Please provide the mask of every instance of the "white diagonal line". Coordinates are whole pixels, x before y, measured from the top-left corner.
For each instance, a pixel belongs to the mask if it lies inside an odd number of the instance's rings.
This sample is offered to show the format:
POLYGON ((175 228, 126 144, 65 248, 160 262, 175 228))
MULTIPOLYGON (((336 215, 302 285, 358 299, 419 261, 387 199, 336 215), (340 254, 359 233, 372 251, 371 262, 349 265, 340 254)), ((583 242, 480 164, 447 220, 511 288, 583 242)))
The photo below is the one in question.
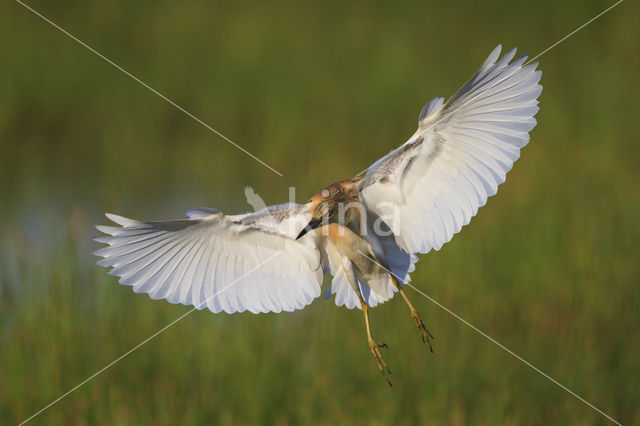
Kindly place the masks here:
POLYGON ((405 281, 371 257, 358 249, 358 252, 385 270, 392 275, 404 285, 407 285, 448 313, 465 324, 484 337, 499 347, 504 350, 523 363, 528 366, 584 403, 614 423, 622 426, 620 422, 617 421, 595 406, 541 370, 520 356, 515 353, 499 342, 484 332, 432 298, 422 291, 411 284, 405 281))
POLYGON ((20 0, 15 0, 34 14, 42 19, 99 57, 158 96, 173 106, 229 143, 250 157, 280 176, 284 175, 269 165, 259 158, 200 119, 138 78, 76 37, 20 0))
MULTIPOLYGON (((60 396, 26 419, 21 422, 18 426, 25 424, 85 384, 139 348, 193 312, 198 309, 198 307, 194 307, 159 330, 117 358, 112 361, 60 396)), ((258 269, 281 253, 277 252, 266 260, 235 280, 231 283, 202 302, 199 306, 200 308, 211 299, 217 296, 231 287, 248 275, 258 269)))
MULTIPOLYGON (((526 66, 569 38, 606 13, 624 1, 620 0, 615 3, 574 30, 544 50, 533 58, 529 59, 525 64, 521 66, 526 66)), ((429 128, 433 128, 444 119, 449 117, 456 112, 483 94, 485 92, 480 92, 463 103, 457 108, 443 116, 430 125, 429 128)), ((373 164, 359 172, 356 176, 359 176, 369 170, 373 165, 373 164)), ((508 66, 496 75, 494 79, 500 76, 508 67, 508 66)), ((443 109, 446 105, 446 102, 443 107, 443 109)), ((454 93, 457 93, 459 90, 454 93)))
POLYGON ((494 339, 455 313, 432 298, 416 287, 409 283, 404 283, 441 308, 451 315, 465 324, 489 340, 493 343, 513 356, 520 361, 528 366, 584 403, 616 424, 621 425, 620 423, 592 404, 541 370, 494 339))
POLYGON ((527 64, 532 62, 552 49, 581 30, 594 21, 624 1, 620 0, 615 3, 591 19, 552 45, 528 61, 527 64))

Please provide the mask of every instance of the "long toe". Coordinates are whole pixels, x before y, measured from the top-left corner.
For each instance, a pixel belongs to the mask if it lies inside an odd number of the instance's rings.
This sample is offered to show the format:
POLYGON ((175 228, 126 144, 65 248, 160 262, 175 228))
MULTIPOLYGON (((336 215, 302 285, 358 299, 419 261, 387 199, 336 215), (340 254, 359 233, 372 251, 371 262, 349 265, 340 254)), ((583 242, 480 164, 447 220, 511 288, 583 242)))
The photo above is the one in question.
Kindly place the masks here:
POLYGON ((416 311, 412 311, 412 317, 418 329, 420 334, 423 341, 427 343, 428 346, 431 353, 434 353, 432 346, 431 341, 434 337, 428 330, 425 326, 422 320, 420 314, 416 311))
POLYGON ((388 348, 387 344, 381 343, 383 344, 378 344, 371 340, 369 343, 370 349, 373 356, 383 377, 389 386, 393 386, 388 376, 391 375, 391 371, 383 357, 380 351, 380 348, 388 348))

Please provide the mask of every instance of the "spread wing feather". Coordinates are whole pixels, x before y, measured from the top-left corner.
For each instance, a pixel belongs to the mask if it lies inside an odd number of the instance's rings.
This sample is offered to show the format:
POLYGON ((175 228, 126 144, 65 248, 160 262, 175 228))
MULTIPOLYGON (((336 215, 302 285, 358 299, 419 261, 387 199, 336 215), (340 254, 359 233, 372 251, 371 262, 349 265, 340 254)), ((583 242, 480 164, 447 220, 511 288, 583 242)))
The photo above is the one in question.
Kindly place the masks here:
POLYGON ((527 57, 523 56, 512 62, 515 52, 514 48, 499 59, 501 47, 499 45, 489 56, 478 72, 455 94, 443 105, 441 98, 436 98, 426 105, 419 117, 419 128, 407 142, 372 165, 359 186, 361 196, 368 208, 388 220, 399 245, 410 253, 425 253, 432 249, 438 250, 468 223, 490 196, 495 194, 520 153, 520 149, 529 142, 529 133, 537 123, 533 116, 538 112, 537 99, 543 88, 538 84, 542 71, 536 71, 537 63, 524 66, 527 57))
POLYGON ((296 235, 310 219, 303 205, 287 204, 265 208, 257 213, 229 216, 212 209, 196 209, 187 213, 189 219, 163 222, 142 222, 111 214, 106 216, 120 226, 97 226, 106 235, 95 239, 107 245, 94 253, 101 257, 99 265, 111 268, 110 274, 120 277, 120 283, 132 286, 134 291, 148 293, 152 299, 165 299, 172 303, 192 305, 199 309, 207 308, 213 312, 278 312, 303 308, 319 295, 323 272, 319 252, 310 239, 295 240, 296 235))

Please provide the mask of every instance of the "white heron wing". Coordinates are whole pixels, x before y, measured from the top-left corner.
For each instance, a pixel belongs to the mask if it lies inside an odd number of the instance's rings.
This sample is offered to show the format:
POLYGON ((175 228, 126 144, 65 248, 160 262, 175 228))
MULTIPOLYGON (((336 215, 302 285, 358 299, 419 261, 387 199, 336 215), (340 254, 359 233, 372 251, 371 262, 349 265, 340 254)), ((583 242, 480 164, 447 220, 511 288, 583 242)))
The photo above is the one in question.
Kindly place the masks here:
POLYGON ((110 274, 120 277, 119 283, 132 286, 134 291, 148 293, 152 299, 165 299, 172 303, 192 305, 199 309, 207 308, 215 313, 222 311, 229 313, 247 311, 255 313, 289 311, 303 308, 320 295, 323 272, 319 251, 313 244, 313 239, 294 240, 310 219, 306 206, 291 204, 268 207, 258 212, 243 215, 229 216, 211 209, 195 209, 187 213, 189 219, 159 222, 140 222, 107 213, 107 217, 121 226, 97 226, 98 230, 108 235, 95 240, 109 245, 93 253, 103 258, 97 264, 111 268, 110 274))
POLYGON ((373 164, 359 186, 361 196, 367 207, 388 221, 400 246, 410 253, 425 253, 433 248, 438 250, 466 225, 490 196, 495 194, 520 153, 520 149, 529 141, 529 132, 536 124, 534 117, 538 110, 537 99, 543 88, 538 84, 542 71, 536 71, 537 63, 524 66, 526 55, 512 62, 515 52, 514 48, 498 60, 501 49, 499 45, 489 56, 478 72, 453 96, 443 105, 442 98, 435 98, 424 107, 419 118, 419 128, 407 142, 373 164))

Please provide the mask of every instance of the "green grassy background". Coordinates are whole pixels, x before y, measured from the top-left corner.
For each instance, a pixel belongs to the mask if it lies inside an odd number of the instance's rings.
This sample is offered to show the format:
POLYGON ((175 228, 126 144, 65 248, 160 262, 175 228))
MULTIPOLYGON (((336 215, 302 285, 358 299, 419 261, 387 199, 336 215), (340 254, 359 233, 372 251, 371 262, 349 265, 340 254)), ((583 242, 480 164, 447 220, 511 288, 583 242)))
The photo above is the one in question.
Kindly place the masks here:
MULTIPOLYGON (((0 4, 0 324, 0 424, 18 423, 189 309, 134 294, 94 264, 94 223, 105 223, 104 210, 142 219, 180 218, 189 207, 210 206, 234 213, 248 210, 242 191, 249 184, 269 203, 286 201, 289 186, 296 186, 299 202, 331 182, 351 177, 412 134, 420 107, 433 96, 449 96, 474 72, 495 45, 518 46, 522 52, 538 53, 610 4, 602 1, 517 3, 507 2, 320 3, 187 2, 67 1, 53 3, 33 0, 29 4, 283 173, 279 178, 13 1, 0 4)), ((638 116, 640 33, 637 6, 628 1, 541 58, 544 89, 533 137, 505 183, 474 220, 442 250, 423 256, 412 278, 416 286, 624 424, 640 424, 640 224, 638 116)), ((372 310, 373 334, 391 347, 384 354, 392 369, 394 388, 385 386, 368 351, 361 314, 319 299, 304 311, 274 315, 193 313, 35 418, 32 424, 606 424, 608 420, 412 290, 407 290, 436 338, 433 356, 422 343, 400 299, 372 310)))

